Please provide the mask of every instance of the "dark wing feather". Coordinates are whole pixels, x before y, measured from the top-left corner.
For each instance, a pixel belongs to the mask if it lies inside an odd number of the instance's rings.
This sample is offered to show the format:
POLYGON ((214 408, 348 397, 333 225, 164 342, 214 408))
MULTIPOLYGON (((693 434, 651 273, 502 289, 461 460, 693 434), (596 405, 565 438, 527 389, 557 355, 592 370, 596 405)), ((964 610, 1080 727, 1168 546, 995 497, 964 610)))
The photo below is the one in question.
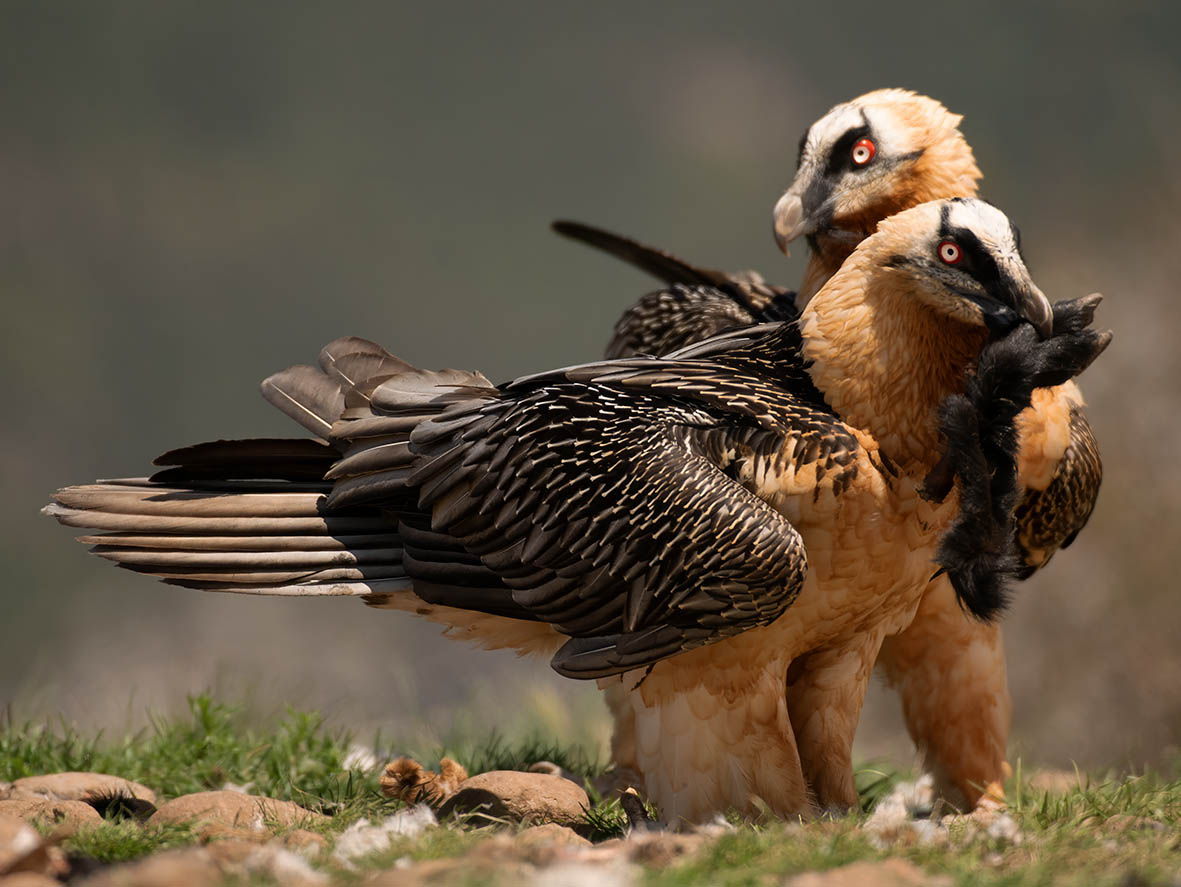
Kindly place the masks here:
MULTIPOLYGON (((855 471, 856 440, 831 414, 789 394, 769 380, 713 362, 633 360, 587 365, 515 381, 501 390, 467 385, 468 398, 414 428, 408 446, 375 451, 371 435, 350 442, 349 419, 338 422, 333 435, 346 454, 333 470, 340 491, 354 469, 370 483, 417 494, 419 513, 403 513, 400 533, 405 547, 404 566, 420 595, 431 602, 547 621, 573 638, 554 658, 554 669, 571 677, 590 678, 626 671, 774 620, 788 607, 802 585, 807 563, 800 536, 787 520, 736 478, 758 475, 750 465, 791 456, 825 461, 834 472, 855 471)), ((370 396, 398 417, 398 390, 405 391, 408 410, 417 409, 421 390, 402 381, 370 396)), ((378 416, 360 421, 372 435, 378 416)), ((340 501, 362 502, 347 490, 340 501)))
POLYGON ((669 284, 717 286, 735 282, 733 276, 721 271, 695 266, 667 252, 638 242, 629 238, 592 226, 570 220, 559 220, 552 223, 552 229, 557 233, 573 240, 593 246, 634 266, 669 284))
POLYGON ((1070 443, 1049 485, 1043 490, 1027 490, 1016 511, 1019 550, 1026 565, 1024 576, 1030 575, 1048 561, 1058 549, 1068 547, 1087 522, 1093 510, 1102 480, 1102 464, 1096 440, 1090 425, 1080 407, 1072 406, 1070 412, 1070 443))
POLYGON ((565 220, 554 222, 552 227, 559 234, 602 250, 654 276, 669 285, 668 289, 647 294, 620 317, 606 351, 608 358, 626 357, 638 354, 663 355, 719 333, 758 323, 795 319, 794 292, 766 282, 757 272, 727 272, 693 265, 664 251, 589 225, 565 220))

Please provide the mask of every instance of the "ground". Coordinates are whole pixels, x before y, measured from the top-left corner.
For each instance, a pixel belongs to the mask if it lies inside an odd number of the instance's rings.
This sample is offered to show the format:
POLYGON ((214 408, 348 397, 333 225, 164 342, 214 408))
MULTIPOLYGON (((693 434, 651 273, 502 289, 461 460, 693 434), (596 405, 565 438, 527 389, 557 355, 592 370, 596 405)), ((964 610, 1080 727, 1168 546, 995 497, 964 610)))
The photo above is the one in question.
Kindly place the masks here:
MULTIPOLYGON (((1181 885, 1181 765, 1156 774, 1099 774, 1035 771, 1020 765, 1008 787, 1009 808, 971 817, 953 816, 931 806, 907 775, 868 765, 858 773, 864 810, 845 819, 810 822, 720 820, 708 827, 679 834, 631 829, 618 800, 604 801, 592 788, 604 765, 584 749, 559 747, 540 741, 508 743, 491 736, 447 749, 405 749, 430 768, 447 754, 472 772, 523 770, 543 759, 586 781, 592 805, 567 827, 506 821, 490 826, 446 816, 439 805, 411 805, 382 796, 378 779, 393 750, 378 742, 378 756, 312 714, 291 711, 277 721, 249 726, 238 709, 195 696, 188 719, 154 721, 151 728, 129 737, 84 736, 62 724, 0 723, 0 782, 66 771, 114 774, 153 789, 158 807, 180 796, 221 789, 300 804, 294 817, 266 809, 251 826, 137 820, 136 811, 108 803, 104 819, 75 817, 64 801, 51 813, 23 815, 40 834, 42 848, 19 865, 74 884, 164 884, 174 865, 192 883, 425 884, 569 883, 614 885, 751 884, 843 885, 978 884, 1181 885)), ((6 860, 0 828, 0 886, 13 863, 6 860)))

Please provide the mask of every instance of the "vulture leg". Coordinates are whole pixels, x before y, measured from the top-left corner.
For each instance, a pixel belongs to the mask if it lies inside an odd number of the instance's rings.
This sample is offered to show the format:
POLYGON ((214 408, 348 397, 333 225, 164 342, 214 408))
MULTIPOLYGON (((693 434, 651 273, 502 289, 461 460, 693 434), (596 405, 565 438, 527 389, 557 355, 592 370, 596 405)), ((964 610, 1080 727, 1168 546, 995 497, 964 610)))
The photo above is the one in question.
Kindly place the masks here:
POLYGON ((907 730, 923 757, 925 768, 934 775, 936 795, 962 810, 971 810, 983 799, 1003 800, 1003 782, 1010 772, 1006 759, 1006 740, 1012 716, 1000 625, 972 619, 958 604, 947 577, 941 576, 927 589, 913 622, 906 630, 885 640, 878 660, 888 684, 900 693, 907 730))
POLYGON ((803 771, 822 811, 843 814, 857 809, 859 801, 853 778, 852 745, 872 668, 881 644, 881 634, 873 633, 845 645, 815 650, 797 658, 787 670, 786 700, 797 743, 803 771))

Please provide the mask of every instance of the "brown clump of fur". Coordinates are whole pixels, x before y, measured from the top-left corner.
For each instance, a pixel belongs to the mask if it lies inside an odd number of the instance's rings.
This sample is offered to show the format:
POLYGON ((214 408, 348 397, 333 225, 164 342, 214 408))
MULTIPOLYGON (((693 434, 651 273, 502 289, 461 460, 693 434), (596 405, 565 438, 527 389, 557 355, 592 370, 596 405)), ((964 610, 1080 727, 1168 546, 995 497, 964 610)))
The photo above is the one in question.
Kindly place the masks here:
POLYGON ((439 773, 426 769, 414 759, 407 757, 399 757, 387 765, 379 781, 382 793, 386 796, 411 804, 423 802, 433 804, 441 803, 454 794, 460 784, 468 778, 468 773, 462 765, 450 758, 441 759, 439 773))

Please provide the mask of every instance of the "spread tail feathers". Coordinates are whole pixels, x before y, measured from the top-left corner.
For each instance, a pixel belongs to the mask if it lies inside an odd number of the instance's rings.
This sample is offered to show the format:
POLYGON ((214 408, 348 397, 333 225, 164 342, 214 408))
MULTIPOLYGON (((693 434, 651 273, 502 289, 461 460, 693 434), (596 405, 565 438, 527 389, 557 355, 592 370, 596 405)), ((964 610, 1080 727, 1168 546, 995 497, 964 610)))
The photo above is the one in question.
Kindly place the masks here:
POLYGON ((80 537, 96 554, 130 570, 151 575, 167 583, 198 589, 276 595, 365 595, 406 586, 401 544, 392 521, 375 508, 326 509, 323 504, 331 485, 320 479, 339 454, 330 446, 311 440, 243 440, 210 442, 167 453, 156 461, 169 467, 152 478, 105 481, 60 489, 44 512, 66 525, 100 531, 80 537))

